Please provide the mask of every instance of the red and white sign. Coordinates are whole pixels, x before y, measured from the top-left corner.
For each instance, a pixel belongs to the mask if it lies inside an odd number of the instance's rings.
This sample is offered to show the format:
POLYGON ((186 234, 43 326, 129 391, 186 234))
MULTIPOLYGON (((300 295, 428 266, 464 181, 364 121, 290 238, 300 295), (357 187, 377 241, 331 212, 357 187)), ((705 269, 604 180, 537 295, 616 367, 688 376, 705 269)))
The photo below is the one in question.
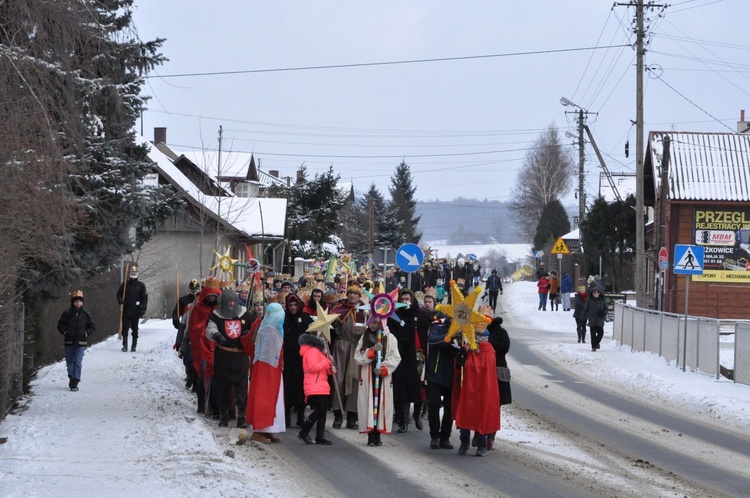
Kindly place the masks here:
POLYGON ((659 252, 659 265, 662 270, 664 270, 668 269, 669 263, 668 257, 668 253, 666 247, 661 247, 660 251, 659 252))

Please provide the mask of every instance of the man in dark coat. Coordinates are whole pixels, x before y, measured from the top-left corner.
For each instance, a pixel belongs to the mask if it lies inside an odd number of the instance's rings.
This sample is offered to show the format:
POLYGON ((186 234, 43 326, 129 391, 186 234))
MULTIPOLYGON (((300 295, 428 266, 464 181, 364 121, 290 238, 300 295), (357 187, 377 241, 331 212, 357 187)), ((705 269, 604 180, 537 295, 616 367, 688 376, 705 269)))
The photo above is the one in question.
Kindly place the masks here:
POLYGON ((453 445, 449 441, 451 433, 453 420, 451 410, 455 358, 459 348, 456 342, 450 343, 445 342, 445 335, 451 324, 450 318, 441 319, 440 313, 430 326, 428 337, 428 352, 426 366, 428 420, 431 440, 430 449, 453 449, 453 445), (440 413, 441 406, 443 410, 443 416, 441 422, 440 413))
POLYGON ((424 400, 420 400, 419 393, 424 371, 424 348, 427 343, 427 333, 432 320, 431 315, 421 309, 411 290, 407 289, 402 289, 399 294, 399 302, 410 305, 397 310, 397 316, 401 319, 402 323, 389 319, 388 328, 397 339, 401 362, 392 376, 393 387, 394 413, 399 433, 407 432, 410 419, 410 403, 415 403, 414 419, 417 429, 421 430, 423 426, 421 418, 421 407, 424 400), (420 350, 421 358, 416 354, 420 350))
MULTIPOLYGON (((510 345, 510 339, 507 330, 502 327, 503 319, 500 317, 495 317, 487 328, 489 335, 488 340, 495 350, 496 356, 496 367, 507 367, 506 354, 508 353, 510 345)), ((498 380, 498 384, 500 400, 500 406, 512 403, 511 383, 498 380)), ((489 450, 493 449, 496 432, 488 433, 487 447, 489 450)))
POLYGON ((132 329, 132 341, 131 352, 135 352, 137 345, 139 319, 144 316, 147 308, 148 297, 145 284, 138 280, 139 272, 137 266, 132 266, 129 271, 129 279, 121 284, 118 289, 116 297, 121 308, 121 321, 122 351, 127 353, 128 337, 128 331, 132 329))
POLYGON ((493 314, 496 310, 498 294, 502 292, 503 289, 501 280, 497 273, 497 270, 493 269, 490 276, 486 282, 486 288, 489 294, 489 306, 492 308, 493 314))
POLYGON ((57 324, 57 329, 64 337, 65 356, 69 380, 69 387, 71 391, 78 391, 78 385, 81 379, 82 361, 87 345, 87 338, 95 332, 95 325, 92 314, 83 307, 83 293, 80 289, 71 293, 71 306, 63 312, 57 324))
POLYGON ((286 308, 283 329, 284 327, 283 350, 284 368, 283 372, 286 427, 291 426, 291 413, 293 409, 296 413, 296 425, 301 428, 304 421, 305 398, 303 386, 303 370, 299 339, 302 334, 306 333, 308 327, 313 321, 310 315, 303 311, 303 304, 297 294, 289 294, 286 298, 286 308))
POLYGON ((607 311, 607 305, 606 300, 600 287, 595 285, 593 286, 589 297, 586 302, 583 312, 587 318, 590 329, 592 352, 594 352, 600 348, 600 343, 603 337, 603 328, 605 324, 607 311))
POLYGON ((186 341, 185 347, 183 347, 183 341, 187 325, 187 321, 185 315, 189 308, 195 301, 200 291, 200 284, 197 279, 193 279, 189 284, 189 294, 180 297, 173 311, 172 316, 173 325, 177 330, 176 338, 173 347, 178 353, 182 359, 186 372, 186 388, 192 388, 197 392, 197 382, 198 376, 192 364, 192 351, 189 347, 189 341, 186 341))

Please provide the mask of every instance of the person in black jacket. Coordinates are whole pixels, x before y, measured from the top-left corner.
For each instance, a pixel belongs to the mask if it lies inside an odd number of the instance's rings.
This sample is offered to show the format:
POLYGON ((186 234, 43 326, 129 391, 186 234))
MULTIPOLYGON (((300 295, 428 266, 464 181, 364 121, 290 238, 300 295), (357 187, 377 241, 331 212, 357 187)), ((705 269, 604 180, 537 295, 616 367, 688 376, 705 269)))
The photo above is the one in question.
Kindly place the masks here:
POLYGON ((69 380, 69 387, 71 391, 78 391, 78 385, 81 379, 82 361, 88 342, 88 337, 95 332, 95 325, 92 314, 83 307, 83 291, 76 290, 71 293, 71 307, 63 312, 57 324, 57 329, 64 337, 65 356, 69 380))
POLYGON ((132 341, 131 352, 135 352, 137 345, 139 319, 144 316, 147 308, 147 302, 148 298, 145 284, 138 280, 139 272, 137 266, 132 266, 129 271, 129 279, 121 284, 117 292, 117 298, 118 302, 121 307, 121 319, 122 351, 127 353, 128 335, 128 331, 132 329, 132 341))
POLYGON ((428 420, 431 440, 430 449, 452 449, 453 445, 450 442, 452 423, 451 405, 452 401, 452 388, 454 380, 454 363, 459 347, 456 341, 449 343, 445 343, 445 335, 451 324, 450 317, 443 320, 437 315, 429 330, 428 339, 428 350, 426 368, 428 415, 428 420), (443 416, 441 422, 440 413, 441 406, 443 410, 443 416))
MULTIPOLYGON (((496 355, 496 367, 507 367, 506 354, 508 353, 510 345, 510 339, 507 330, 502 327, 503 319, 500 317, 495 317, 487 327, 487 330, 489 334, 488 341, 494 348, 496 355)), ((510 382, 503 382, 498 380, 499 393, 500 397, 500 406, 512 403, 512 398, 510 382)), ((492 451, 496 432, 488 434, 487 448, 492 451)))
POLYGON ((502 282, 500 278, 497 273, 497 269, 493 269, 490 276, 486 282, 486 288, 489 294, 489 306, 492 308, 493 314, 496 310, 498 294, 503 292, 502 282))
POLYGON ((586 302, 583 312, 587 318, 590 329, 592 352, 594 352, 600 348, 600 343, 603 337, 603 328, 606 320, 607 306, 606 300, 600 287, 594 286, 591 291, 590 295, 586 302))
POLYGON ((195 302, 200 291, 200 284, 197 279, 193 279, 189 284, 189 294, 180 297, 173 311, 172 316, 173 326, 178 330, 173 348, 178 352, 178 356, 182 359, 186 373, 186 388, 192 389, 197 392, 197 382, 198 376, 193 365, 192 356, 192 351, 189 346, 189 341, 184 341, 187 322, 185 315, 190 305, 195 302), (183 348, 183 340, 186 344, 183 348))

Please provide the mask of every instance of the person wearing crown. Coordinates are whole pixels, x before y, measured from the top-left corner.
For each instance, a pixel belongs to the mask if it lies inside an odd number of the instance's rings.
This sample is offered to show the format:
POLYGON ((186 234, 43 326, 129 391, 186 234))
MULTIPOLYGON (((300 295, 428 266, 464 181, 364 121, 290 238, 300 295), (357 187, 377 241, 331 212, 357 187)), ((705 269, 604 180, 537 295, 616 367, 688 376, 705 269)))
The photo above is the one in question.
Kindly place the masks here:
POLYGON ((193 365, 198 376, 198 401, 197 414, 218 414, 218 409, 215 397, 215 392, 210 389, 213 376, 214 350, 214 344, 205 336, 205 332, 210 314, 217 307, 221 293, 221 281, 211 277, 204 281, 197 301, 190 307, 186 317, 187 323, 187 334, 193 358, 193 365))
POLYGON ((122 352, 128 352, 128 331, 132 330, 132 343, 130 351, 135 352, 137 347, 139 319, 144 316, 147 308, 148 297, 146 287, 144 283, 138 280, 139 274, 138 266, 132 265, 129 270, 129 278, 120 285, 117 292, 117 299, 121 309, 121 320, 122 352))
POLYGON ((342 407, 337 396, 334 397, 334 417, 333 428, 340 429, 343 423, 343 411, 347 411, 347 429, 358 430, 357 401, 358 379, 358 370, 354 358, 357 343, 364 330, 365 317, 363 311, 357 309, 359 305, 362 292, 358 284, 352 283, 347 289, 345 299, 332 308, 331 312, 340 315, 334 324, 331 352, 334 359, 334 364, 337 368, 335 379, 339 386, 342 407))
POLYGON ((88 339, 95 331, 95 324, 92 314, 83 307, 83 291, 77 289, 71 293, 71 306, 63 312, 57 324, 57 331, 64 336, 65 357, 69 381, 69 390, 78 392, 78 387, 81 377, 83 357, 88 344, 88 339))

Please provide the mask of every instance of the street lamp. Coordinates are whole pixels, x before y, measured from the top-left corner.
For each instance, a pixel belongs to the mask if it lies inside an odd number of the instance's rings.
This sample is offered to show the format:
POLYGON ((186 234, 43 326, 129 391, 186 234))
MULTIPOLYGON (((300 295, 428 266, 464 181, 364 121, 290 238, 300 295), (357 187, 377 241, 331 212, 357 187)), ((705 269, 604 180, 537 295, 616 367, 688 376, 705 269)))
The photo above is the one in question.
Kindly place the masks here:
MULTIPOLYGON (((572 106, 578 108, 578 132, 579 160, 579 186, 578 191, 579 211, 578 224, 580 237, 580 227, 585 215, 584 175, 584 164, 585 160, 584 153, 584 112, 588 113, 580 106, 574 103, 565 97, 561 97, 560 100, 561 105, 566 106, 572 106)), ((569 132, 566 132, 567 137, 569 132)))

